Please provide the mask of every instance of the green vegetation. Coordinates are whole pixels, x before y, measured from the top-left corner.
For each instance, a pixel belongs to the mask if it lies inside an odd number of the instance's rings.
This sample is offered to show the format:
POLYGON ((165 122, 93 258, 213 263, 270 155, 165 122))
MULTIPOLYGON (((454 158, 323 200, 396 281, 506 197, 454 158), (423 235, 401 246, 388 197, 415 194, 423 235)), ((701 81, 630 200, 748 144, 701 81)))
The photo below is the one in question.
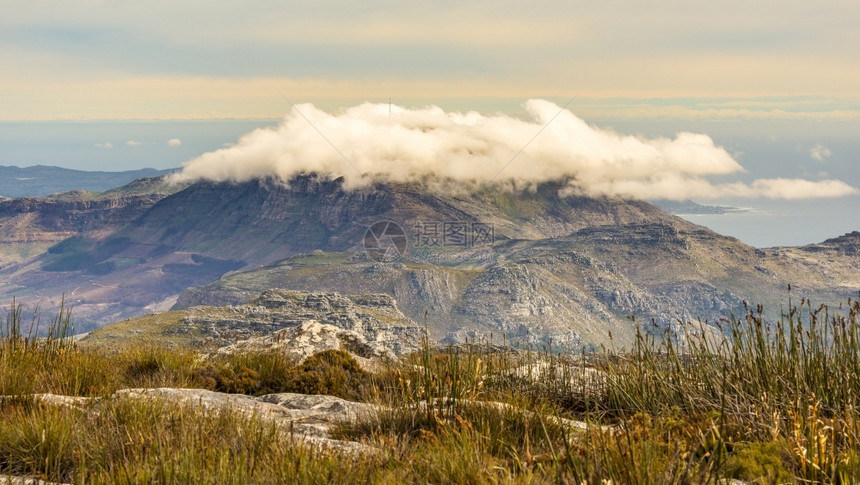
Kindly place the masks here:
POLYGON ((634 347, 626 351, 605 350, 591 355, 561 355, 549 351, 513 352, 482 344, 439 350, 429 348, 375 372, 363 371, 349 354, 337 351, 322 352, 300 364, 275 353, 201 357, 188 349, 152 344, 108 350, 78 347, 67 335, 71 324, 68 310, 52 321, 44 338, 22 328, 23 309, 13 304, 6 318, 0 349, 0 424, 0 473, 35 475, 51 480, 79 483, 359 483, 716 483, 725 477, 768 483, 802 482, 853 483, 860 479, 860 301, 851 301, 836 310, 802 301, 776 322, 765 321, 762 308, 750 308, 743 317, 724 320, 724 335, 706 331, 705 325, 687 324, 681 331, 654 338, 655 331, 639 331, 634 347), (257 416, 109 396, 116 390, 130 387, 192 387, 257 395, 275 392, 324 393, 381 404, 379 413, 337 427, 335 438, 360 441, 380 451, 359 455, 320 450, 297 443, 271 423, 257 416), (47 405, 31 396, 38 392, 103 398, 80 406, 47 405))

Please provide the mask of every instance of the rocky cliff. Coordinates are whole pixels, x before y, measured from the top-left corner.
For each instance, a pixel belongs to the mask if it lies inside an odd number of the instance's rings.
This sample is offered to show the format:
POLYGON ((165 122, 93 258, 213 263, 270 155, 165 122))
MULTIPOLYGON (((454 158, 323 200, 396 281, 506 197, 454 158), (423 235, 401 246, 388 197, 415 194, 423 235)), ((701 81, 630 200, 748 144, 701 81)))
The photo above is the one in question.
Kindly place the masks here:
POLYGON ((95 198, 83 192, 78 192, 61 199, 43 198, 24 198, 0 200, 0 244, 44 241, 55 242, 86 232, 111 227, 115 229, 132 221, 139 217, 163 197, 157 194, 123 195, 95 198))

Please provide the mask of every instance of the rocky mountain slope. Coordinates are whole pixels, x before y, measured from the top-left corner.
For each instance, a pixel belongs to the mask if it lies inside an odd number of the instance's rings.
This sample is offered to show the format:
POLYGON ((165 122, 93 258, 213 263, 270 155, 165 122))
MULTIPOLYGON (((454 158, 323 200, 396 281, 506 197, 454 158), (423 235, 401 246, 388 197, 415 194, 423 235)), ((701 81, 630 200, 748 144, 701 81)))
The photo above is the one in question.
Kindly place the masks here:
POLYGON ((759 250, 696 226, 683 230, 656 224, 602 227, 578 231, 566 237, 507 241, 495 245, 480 263, 433 264, 407 257, 392 263, 374 261, 360 255, 321 253, 297 256, 252 270, 231 273, 208 285, 184 291, 174 308, 244 301, 267 286, 334 291, 370 291, 392 294, 405 314, 419 322, 427 311, 433 338, 454 342, 486 335, 534 343, 551 339, 557 344, 578 348, 587 344, 628 345, 636 324, 656 324, 661 328, 699 319, 713 324, 732 315, 742 315, 744 300, 762 304, 776 313, 789 296, 787 285, 792 284, 795 298, 805 297, 817 302, 838 303, 856 295, 860 284, 856 258, 838 255, 860 241, 860 233, 845 236, 837 247, 820 246, 759 250))
POLYGON ((278 289, 268 289, 249 301, 237 305, 221 306, 202 306, 129 320, 97 329, 80 340, 81 345, 107 348, 145 342, 177 346, 186 346, 229 353, 263 349, 279 349, 299 359, 330 348, 346 350, 360 359, 391 358, 401 354, 415 352, 420 346, 424 333, 418 325, 400 312, 394 299, 385 294, 366 294, 342 295, 336 292, 303 292, 278 289))
POLYGON ((81 191, 75 193, 65 194, 64 198, 44 198, 30 197, 0 200, 0 244, 35 242, 58 242, 80 234, 99 229, 115 229, 138 217, 163 197, 157 194, 123 195, 96 197, 81 191))
POLYGON ((0 272, 0 300, 15 295, 26 301, 72 299, 79 328, 86 329, 148 312, 202 305, 242 304, 270 288, 350 294, 381 293, 396 298, 404 315, 422 323, 426 313, 433 338, 455 340, 487 334, 530 342, 547 341, 574 346, 629 343, 635 325, 653 322, 662 327, 698 317, 712 322, 742 310, 743 299, 778 309, 792 283, 796 296, 834 304, 858 292, 857 234, 802 248, 756 249, 669 214, 646 202, 558 195, 563 184, 550 183, 523 190, 428 184, 380 184, 349 191, 338 181, 303 175, 286 183, 270 179, 235 184, 198 182, 161 198, 127 222, 60 242, 46 253, 0 272))

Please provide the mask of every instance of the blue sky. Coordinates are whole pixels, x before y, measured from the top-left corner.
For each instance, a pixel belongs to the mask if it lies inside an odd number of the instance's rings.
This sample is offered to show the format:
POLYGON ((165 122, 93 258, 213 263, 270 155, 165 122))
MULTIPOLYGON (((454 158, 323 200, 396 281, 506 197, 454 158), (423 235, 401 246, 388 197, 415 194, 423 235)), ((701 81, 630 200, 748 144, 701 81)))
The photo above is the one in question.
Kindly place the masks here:
MULTIPOLYGON (((97 170, 174 167, 239 141, 240 136, 258 127, 274 126, 291 112, 291 103, 308 103, 334 114, 363 102, 393 103, 408 109, 437 105, 448 111, 475 111, 529 118, 523 106, 529 98, 544 98, 568 109, 588 124, 642 137, 673 137, 684 131, 706 134, 744 168, 730 176, 714 175, 708 183, 751 183, 759 179, 790 178, 816 182, 834 180, 860 188, 860 28, 860 3, 853 0, 692 2, 672 0, 649 1, 447 2, 323 1, 319 2, 227 1, 5 0, 0 7, 0 146, 0 165, 45 164, 97 170)), ((860 206, 857 193, 805 203, 753 198, 702 201, 754 207, 761 220, 737 222, 738 235, 756 244, 812 242, 858 228, 852 217, 860 206), (821 235, 786 228, 784 215, 811 211, 808 220, 819 223, 821 235)))

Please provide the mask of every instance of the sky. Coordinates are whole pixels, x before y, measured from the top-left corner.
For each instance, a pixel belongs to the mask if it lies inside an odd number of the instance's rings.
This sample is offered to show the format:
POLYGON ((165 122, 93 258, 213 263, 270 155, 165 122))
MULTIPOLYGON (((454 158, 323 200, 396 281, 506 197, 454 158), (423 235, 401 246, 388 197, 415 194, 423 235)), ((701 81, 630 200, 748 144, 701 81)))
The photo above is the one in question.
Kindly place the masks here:
MULTIPOLYGON (((328 160, 361 159, 361 171, 396 172, 401 166, 371 164, 377 153, 350 145, 362 141, 347 130, 390 103, 406 117, 448 123, 444 136, 423 136, 417 146, 446 147, 423 164, 444 164, 443 173, 464 173, 463 167, 453 167, 451 139, 503 147, 490 156, 498 169, 523 145, 527 147, 503 173, 513 178, 525 176, 534 162, 546 176, 573 173, 583 182, 571 190, 650 197, 661 190, 705 203, 726 203, 751 208, 747 215, 697 220, 759 246, 813 242, 859 228, 854 220, 860 205, 860 53, 860 4, 854 0, 697 2, 669 0, 640 1, 476 2, 223 1, 3 0, 0 11, 0 164, 7 165, 45 164, 96 170, 179 167, 208 174, 223 169, 204 161, 224 158, 242 166, 266 166, 283 173, 283 163, 312 153, 328 160), (292 144, 265 145, 266 135, 315 137, 322 148, 306 152, 292 144), (802 230, 785 221, 815 224, 815 230, 802 230), (695 161, 685 162, 680 153, 692 147, 695 161), (516 135, 504 136, 506 125, 517 125, 516 135), (262 158, 251 164, 247 154, 262 153, 262 158), (626 152, 632 142, 637 154, 626 152)), ((367 129, 377 138, 414 129, 405 120, 393 127, 382 116, 367 129)), ((386 142, 386 160, 415 155, 386 142)))

